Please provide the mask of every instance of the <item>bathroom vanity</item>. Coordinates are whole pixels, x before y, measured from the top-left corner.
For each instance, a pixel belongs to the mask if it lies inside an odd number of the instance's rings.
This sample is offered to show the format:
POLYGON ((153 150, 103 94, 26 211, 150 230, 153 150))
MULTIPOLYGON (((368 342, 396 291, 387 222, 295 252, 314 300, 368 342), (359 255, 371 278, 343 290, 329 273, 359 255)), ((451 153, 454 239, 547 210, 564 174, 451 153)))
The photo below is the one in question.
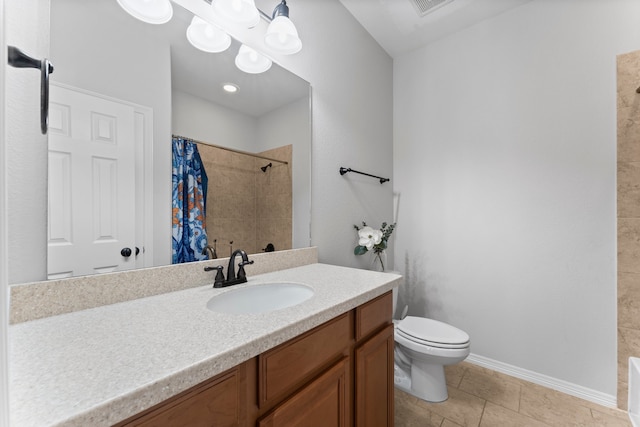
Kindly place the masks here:
POLYGON ((13 424, 23 426, 66 425, 70 426, 151 425, 277 426, 295 424, 297 419, 319 426, 393 426, 393 335, 391 290, 400 284, 401 276, 320 264, 312 264, 250 277, 248 283, 221 290, 202 286, 11 325, 11 418, 13 424), (255 314, 230 314, 207 310, 207 301, 216 295, 242 288, 277 282, 299 283, 313 288, 314 296, 292 307, 255 314))
POLYGON ((391 291, 387 293, 210 379, 117 425, 122 426, 256 426, 262 427, 304 424, 327 427, 356 425, 369 427, 393 425, 393 349, 392 300, 391 291))

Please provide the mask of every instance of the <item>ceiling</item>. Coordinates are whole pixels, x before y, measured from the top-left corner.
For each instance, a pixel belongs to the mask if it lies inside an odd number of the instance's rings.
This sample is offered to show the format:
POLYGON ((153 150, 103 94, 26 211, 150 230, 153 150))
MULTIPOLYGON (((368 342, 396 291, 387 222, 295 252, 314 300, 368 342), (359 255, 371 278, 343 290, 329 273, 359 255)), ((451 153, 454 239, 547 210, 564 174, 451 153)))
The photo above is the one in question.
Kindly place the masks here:
MULTIPOLYGON (((425 15, 421 17, 414 6, 414 0, 339 0, 391 57, 397 57, 402 54, 416 49, 486 19, 521 5, 531 0, 452 0, 445 3, 439 8, 434 7, 425 15)), ((422 4, 439 3, 435 0, 418 0, 422 4)))

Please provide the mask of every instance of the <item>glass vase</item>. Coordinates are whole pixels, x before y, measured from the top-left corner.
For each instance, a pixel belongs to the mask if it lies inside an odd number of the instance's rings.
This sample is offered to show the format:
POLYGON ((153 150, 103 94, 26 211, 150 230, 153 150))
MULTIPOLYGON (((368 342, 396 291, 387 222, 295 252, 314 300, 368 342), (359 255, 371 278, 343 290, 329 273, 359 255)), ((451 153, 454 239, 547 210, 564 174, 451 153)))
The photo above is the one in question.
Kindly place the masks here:
POLYGON ((387 255, 385 250, 378 252, 372 251, 372 258, 370 266, 370 270, 375 271, 384 272, 387 266, 387 255))

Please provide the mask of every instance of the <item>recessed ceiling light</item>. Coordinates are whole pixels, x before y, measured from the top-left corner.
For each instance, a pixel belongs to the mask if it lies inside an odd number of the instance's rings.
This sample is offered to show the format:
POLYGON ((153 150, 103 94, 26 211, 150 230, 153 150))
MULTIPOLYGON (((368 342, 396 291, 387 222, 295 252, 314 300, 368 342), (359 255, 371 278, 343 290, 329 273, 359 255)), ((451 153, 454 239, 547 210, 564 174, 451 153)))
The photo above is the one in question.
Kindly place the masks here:
POLYGON ((238 91, 240 89, 235 84, 227 83, 223 85, 223 89, 227 92, 230 93, 234 93, 238 91))

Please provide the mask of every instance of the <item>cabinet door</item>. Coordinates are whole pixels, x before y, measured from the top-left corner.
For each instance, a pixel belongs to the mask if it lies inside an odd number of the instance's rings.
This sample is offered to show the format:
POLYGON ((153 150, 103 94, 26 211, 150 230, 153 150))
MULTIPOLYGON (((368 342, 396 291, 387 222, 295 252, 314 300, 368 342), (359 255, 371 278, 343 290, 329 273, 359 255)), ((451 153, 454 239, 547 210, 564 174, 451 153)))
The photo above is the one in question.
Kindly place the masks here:
POLYGON ((389 325, 357 348, 355 354, 356 362, 355 383, 356 427, 392 427, 394 419, 394 384, 393 379, 394 359, 394 332, 393 325, 389 325))
POLYGON ((347 426, 347 387, 348 363, 350 358, 346 357, 334 365, 317 378, 261 419, 258 424, 259 427, 279 427, 286 426, 309 427, 340 427, 347 426))
POLYGON ((142 414, 137 418, 117 425, 119 426, 168 427, 231 427, 244 425, 245 365, 242 364, 192 389, 185 394, 161 404, 142 414))

